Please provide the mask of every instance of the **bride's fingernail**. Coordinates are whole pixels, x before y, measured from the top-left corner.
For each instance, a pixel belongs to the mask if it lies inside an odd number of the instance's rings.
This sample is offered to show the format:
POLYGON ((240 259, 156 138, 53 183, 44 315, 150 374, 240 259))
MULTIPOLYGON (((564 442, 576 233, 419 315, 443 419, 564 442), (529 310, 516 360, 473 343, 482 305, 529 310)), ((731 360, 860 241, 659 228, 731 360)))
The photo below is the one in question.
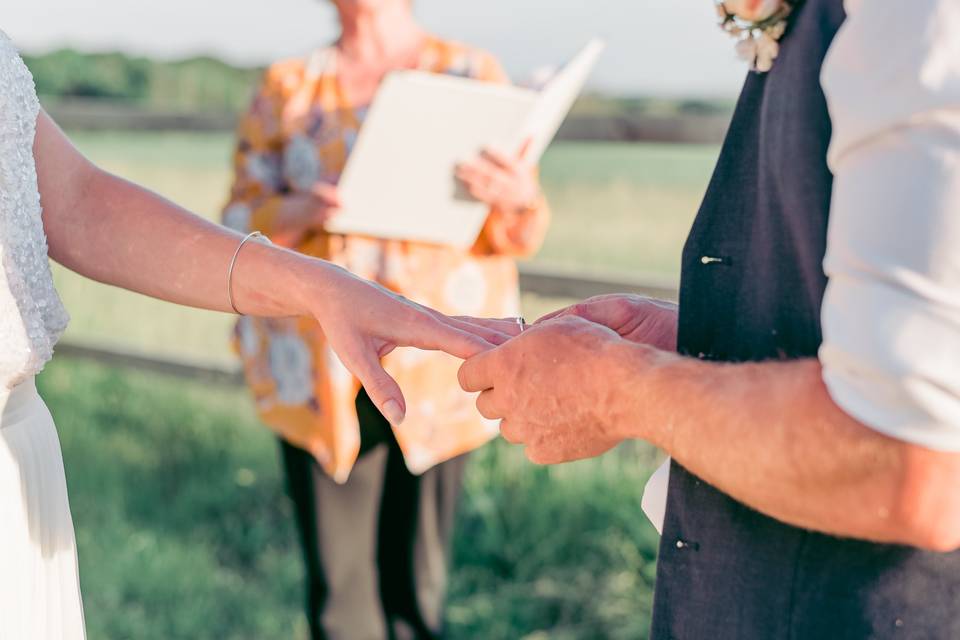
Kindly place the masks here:
POLYGON ((405 415, 399 404, 396 400, 390 399, 383 404, 382 411, 387 420, 394 426, 398 426, 403 422, 405 415))

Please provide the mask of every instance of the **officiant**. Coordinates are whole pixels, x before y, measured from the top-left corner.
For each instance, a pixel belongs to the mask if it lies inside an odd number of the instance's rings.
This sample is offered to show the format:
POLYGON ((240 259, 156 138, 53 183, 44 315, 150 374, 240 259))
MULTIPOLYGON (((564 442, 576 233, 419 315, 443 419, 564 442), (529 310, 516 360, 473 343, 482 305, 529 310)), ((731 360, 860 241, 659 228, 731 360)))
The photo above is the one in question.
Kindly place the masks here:
MULTIPOLYGON (((302 541, 307 577, 307 612, 313 638, 433 638, 441 632, 447 560, 455 507, 467 453, 496 436, 496 426, 481 417, 455 380, 459 363, 447 356, 402 350, 387 356, 385 366, 401 385, 409 401, 403 425, 390 425, 334 354, 317 324, 309 319, 269 320, 243 318, 237 326, 235 340, 260 417, 282 440, 282 459, 302 541)), ((471 250, 327 233, 324 225, 338 212, 337 183, 379 83, 391 70, 410 69, 461 76, 494 83, 507 83, 507 76, 490 53, 430 35, 416 23, 409 0, 333 0, 343 33, 337 42, 303 57, 272 64, 238 130, 234 185, 223 215, 224 224, 247 233, 256 229, 287 248, 332 261, 411 299, 448 313, 502 317, 518 315, 518 277, 515 258, 533 254, 543 240, 548 221, 548 209, 534 168, 515 150, 490 149, 460 165, 456 177, 474 197, 490 206, 489 220, 471 250)))

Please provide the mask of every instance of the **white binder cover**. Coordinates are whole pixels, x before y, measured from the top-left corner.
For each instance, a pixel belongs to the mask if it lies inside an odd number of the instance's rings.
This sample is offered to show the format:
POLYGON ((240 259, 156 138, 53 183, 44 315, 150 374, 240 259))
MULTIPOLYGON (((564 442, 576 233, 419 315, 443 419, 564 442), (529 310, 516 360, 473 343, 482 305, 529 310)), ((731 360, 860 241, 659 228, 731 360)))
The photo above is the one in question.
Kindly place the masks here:
POLYGON ((414 71, 393 72, 385 79, 372 104, 340 180, 338 188, 343 210, 326 225, 330 232, 449 245, 465 249, 474 244, 488 215, 488 207, 470 197, 454 176, 455 164, 474 157, 485 146, 519 150, 524 141, 533 139, 527 157, 532 162, 538 161, 572 106, 604 47, 601 41, 592 41, 540 91, 493 84, 464 78, 414 71))

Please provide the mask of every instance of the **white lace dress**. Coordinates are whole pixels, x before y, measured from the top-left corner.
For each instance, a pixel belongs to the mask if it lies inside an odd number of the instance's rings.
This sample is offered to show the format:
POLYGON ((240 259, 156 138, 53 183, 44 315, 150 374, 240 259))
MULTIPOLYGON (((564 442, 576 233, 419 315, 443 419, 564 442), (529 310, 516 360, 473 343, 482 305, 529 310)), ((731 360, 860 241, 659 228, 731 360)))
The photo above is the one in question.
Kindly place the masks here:
POLYGON ((75 640, 85 638, 77 568, 76 551, 59 441, 52 419, 34 386, 34 376, 51 357, 53 348, 68 319, 53 286, 42 224, 35 163, 32 150, 39 107, 32 78, 7 36, 0 31, 0 640, 75 640))

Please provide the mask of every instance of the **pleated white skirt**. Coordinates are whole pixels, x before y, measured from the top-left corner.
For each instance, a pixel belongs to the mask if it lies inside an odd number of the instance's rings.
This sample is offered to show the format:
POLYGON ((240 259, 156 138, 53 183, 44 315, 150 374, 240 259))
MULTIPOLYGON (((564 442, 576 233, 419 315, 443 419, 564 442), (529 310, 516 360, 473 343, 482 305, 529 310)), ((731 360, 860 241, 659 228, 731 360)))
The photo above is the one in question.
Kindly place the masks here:
POLYGON ((54 423, 31 378, 11 391, 0 390, 0 640, 83 640, 85 636, 73 525, 69 508, 61 449, 54 423))

